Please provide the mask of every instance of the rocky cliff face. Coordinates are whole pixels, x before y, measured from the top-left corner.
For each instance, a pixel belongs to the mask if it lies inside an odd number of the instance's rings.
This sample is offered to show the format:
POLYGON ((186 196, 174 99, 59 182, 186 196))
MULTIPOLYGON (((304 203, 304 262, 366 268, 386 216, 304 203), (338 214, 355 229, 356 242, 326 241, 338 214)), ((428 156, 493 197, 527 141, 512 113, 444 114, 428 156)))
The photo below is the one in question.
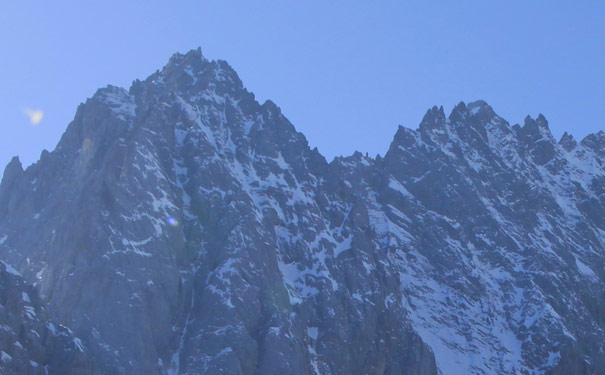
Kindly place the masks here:
POLYGON ((4 375, 40 375, 49 373, 70 375, 89 374, 93 373, 94 365, 80 339, 76 337, 70 329, 66 327, 48 320, 48 316, 35 289, 25 281, 19 273, 9 265, 0 261, 0 372, 4 375))
POLYGON ((605 133, 590 135, 579 143, 566 134, 559 143, 554 140, 543 117, 527 118, 523 126, 511 126, 483 102, 460 103, 447 118, 440 107, 429 110, 417 131, 400 127, 386 155, 374 159, 358 154, 328 162, 298 133, 272 102, 258 103, 226 62, 205 60, 199 50, 173 56, 166 67, 128 89, 105 87, 80 107, 54 152, 43 152, 39 162, 24 170, 16 158, 7 166, 0 188, 0 258, 17 269, 38 292, 50 319, 71 329, 83 348, 80 362, 65 357, 62 365, 81 374, 439 374, 605 374, 605 158, 605 133))

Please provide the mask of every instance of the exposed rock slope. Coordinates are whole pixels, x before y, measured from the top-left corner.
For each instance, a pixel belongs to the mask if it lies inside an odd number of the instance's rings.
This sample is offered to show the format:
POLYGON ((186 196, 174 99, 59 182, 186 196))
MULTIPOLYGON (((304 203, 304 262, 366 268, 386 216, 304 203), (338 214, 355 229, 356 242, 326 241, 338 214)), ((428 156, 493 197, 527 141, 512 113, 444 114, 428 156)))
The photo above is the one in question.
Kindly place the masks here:
POLYGON ((49 373, 70 375, 89 374, 93 373, 93 363, 80 339, 74 336, 72 331, 66 327, 49 321, 45 310, 34 288, 26 283, 18 272, 10 265, 0 262, 0 373, 4 375, 40 375, 49 373))
POLYGON ((273 102, 257 103, 225 61, 206 61, 199 50, 173 56, 166 67, 127 90, 107 86, 82 105, 56 148, 24 171, 16 158, 7 167, 0 188, 0 258, 17 268, 38 290, 52 320, 71 327, 95 363, 90 374, 449 374, 605 374, 605 172, 605 133, 592 134, 579 143, 566 134, 557 144, 542 116, 526 119, 524 126, 511 126, 483 102, 460 103, 447 118, 440 107, 429 110, 417 131, 400 127, 386 155, 373 159, 358 153, 329 163, 292 126, 273 102))

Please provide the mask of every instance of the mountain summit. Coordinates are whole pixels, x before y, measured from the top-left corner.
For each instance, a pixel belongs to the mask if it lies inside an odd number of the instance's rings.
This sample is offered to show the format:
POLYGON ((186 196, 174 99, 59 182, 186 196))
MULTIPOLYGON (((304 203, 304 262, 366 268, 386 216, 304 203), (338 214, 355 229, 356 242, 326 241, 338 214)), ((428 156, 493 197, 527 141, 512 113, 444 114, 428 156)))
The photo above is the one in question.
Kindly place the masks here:
POLYGON ((430 108, 417 130, 399 127, 385 157, 370 158, 359 153, 328 162, 285 117, 273 102, 258 103, 227 62, 206 60, 199 49, 172 57, 164 68, 126 90, 108 85, 80 106, 55 150, 42 153, 40 160, 24 170, 16 157, 6 168, 0 187, 0 322, 0 368, 3 374, 138 374, 173 375, 198 374, 375 374, 388 375, 605 374, 605 138, 602 131, 577 142, 568 134, 556 143, 543 116, 512 126, 483 101, 458 104, 448 117, 440 107, 430 108))

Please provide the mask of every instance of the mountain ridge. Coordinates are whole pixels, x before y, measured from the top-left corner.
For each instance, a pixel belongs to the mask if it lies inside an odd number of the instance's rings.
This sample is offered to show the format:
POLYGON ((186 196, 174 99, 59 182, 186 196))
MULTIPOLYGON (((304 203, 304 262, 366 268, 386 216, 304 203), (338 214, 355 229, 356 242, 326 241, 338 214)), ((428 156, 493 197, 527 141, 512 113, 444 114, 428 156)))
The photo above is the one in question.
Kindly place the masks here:
POLYGON ((372 158, 357 153, 327 161, 269 100, 260 105, 226 62, 205 60, 200 49, 172 56, 167 65, 143 81, 135 81, 128 91, 108 85, 80 106, 54 152, 43 152, 39 161, 24 170, 16 158, 8 164, 0 189, 0 255, 38 289, 53 319, 71 328, 84 344, 97 373, 161 374, 226 373, 243 374, 264 373, 493 374, 601 373, 605 311, 604 279, 605 187, 602 159, 605 142, 602 131, 577 142, 565 135, 556 143, 542 114, 513 127, 482 101, 457 104, 447 118, 442 106, 429 109, 417 130, 399 127, 385 155, 372 158))
MULTIPOLYGON (((241 87, 244 88, 240 78, 227 61, 219 59, 215 60, 208 60, 202 53, 201 46, 186 53, 175 53, 170 57, 169 61, 162 71, 168 67, 174 68, 175 65, 179 65, 184 62, 189 62, 194 65, 198 65, 205 62, 225 67, 228 72, 234 76, 241 87)), ((142 80, 138 79, 134 80, 129 88, 125 88, 109 84, 103 88, 98 89, 90 99, 94 98, 98 92, 102 92, 108 89, 115 90, 122 90, 129 92, 137 85, 143 82, 153 81, 162 72, 158 70, 142 80)), ((461 105, 465 106, 477 103, 481 103, 487 106, 495 114, 490 106, 484 100, 479 99, 466 103, 463 101, 459 102, 451 111, 449 117, 455 112, 457 107, 461 105)), ((564 138, 568 138, 573 142, 578 143, 573 135, 566 132, 564 132, 559 141, 560 143, 564 138)), ((593 133, 589 133, 582 138, 580 142, 588 138, 598 137, 603 130, 593 133)), ((257 103, 261 105, 273 106, 279 108, 270 98, 261 103, 257 103)), ((433 106, 427 110, 427 114, 433 110, 440 109, 445 113, 442 106, 433 106)), ((545 120, 545 116, 539 112, 537 117, 545 120)), ((340 157, 345 157, 348 155, 338 155, 333 158, 340 157)), ((248 92, 253 98, 255 93, 248 92)), ((533 118, 529 114, 525 117, 533 118)), ((358 152, 362 151, 353 151, 353 153, 358 152)), ((408 128, 412 130, 419 130, 415 129, 408 128)), ((32 164, 36 163, 36 160, 32 164)))

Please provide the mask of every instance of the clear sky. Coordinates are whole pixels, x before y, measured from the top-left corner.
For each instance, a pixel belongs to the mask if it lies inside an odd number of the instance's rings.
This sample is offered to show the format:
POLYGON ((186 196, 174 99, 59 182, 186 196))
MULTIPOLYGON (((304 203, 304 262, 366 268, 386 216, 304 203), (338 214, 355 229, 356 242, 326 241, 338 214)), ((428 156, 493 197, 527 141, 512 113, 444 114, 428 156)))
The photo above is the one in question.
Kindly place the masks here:
POLYGON ((39 1, 4 1, 0 15, 0 69, 2 81, 0 96, 0 172, 13 155, 19 155, 26 166, 37 160, 43 148, 52 150, 75 113, 76 106, 106 84, 128 87, 135 78, 144 78, 164 65, 174 52, 184 52, 200 46, 206 58, 227 60, 259 100, 272 99, 290 120, 330 161, 334 156, 351 154, 354 150, 384 155, 399 123, 415 129, 428 107, 442 104, 448 112, 457 102, 483 99, 511 123, 522 122, 525 115, 545 114, 557 139, 566 130, 577 138, 604 129, 605 91, 605 1, 381 1, 229 1, 39 1))

